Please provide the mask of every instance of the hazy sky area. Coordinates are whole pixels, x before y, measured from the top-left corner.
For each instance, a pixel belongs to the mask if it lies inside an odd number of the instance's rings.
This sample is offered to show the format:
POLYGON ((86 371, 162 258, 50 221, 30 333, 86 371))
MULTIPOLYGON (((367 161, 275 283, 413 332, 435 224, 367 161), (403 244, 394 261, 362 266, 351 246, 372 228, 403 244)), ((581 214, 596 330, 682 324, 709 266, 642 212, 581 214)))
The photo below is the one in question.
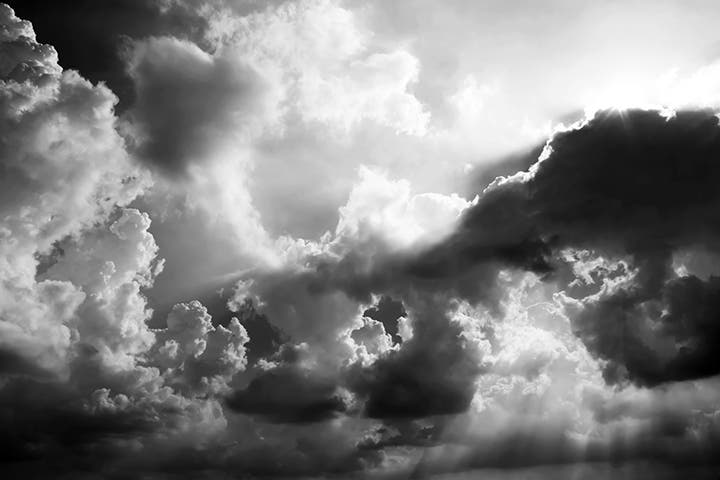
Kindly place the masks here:
POLYGON ((548 478, 717 478, 720 470, 720 229, 720 5, 716 1, 270 0, 11 0, 0 8, 0 383, 0 476, 7 478, 129 479, 332 478, 548 478))

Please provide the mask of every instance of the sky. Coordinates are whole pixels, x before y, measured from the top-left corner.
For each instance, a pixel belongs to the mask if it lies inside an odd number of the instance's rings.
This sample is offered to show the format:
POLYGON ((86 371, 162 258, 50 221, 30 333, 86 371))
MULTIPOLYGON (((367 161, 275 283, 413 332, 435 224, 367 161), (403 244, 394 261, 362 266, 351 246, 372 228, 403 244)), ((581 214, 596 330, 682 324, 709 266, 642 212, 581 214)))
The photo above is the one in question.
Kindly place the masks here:
POLYGON ((431 478, 436 479, 717 478, 720 469, 720 250, 720 34, 716 33, 720 7, 713 1, 299 0, 19 0, 0 5, 0 428, 0 470, 5 478, 42 479, 431 478))

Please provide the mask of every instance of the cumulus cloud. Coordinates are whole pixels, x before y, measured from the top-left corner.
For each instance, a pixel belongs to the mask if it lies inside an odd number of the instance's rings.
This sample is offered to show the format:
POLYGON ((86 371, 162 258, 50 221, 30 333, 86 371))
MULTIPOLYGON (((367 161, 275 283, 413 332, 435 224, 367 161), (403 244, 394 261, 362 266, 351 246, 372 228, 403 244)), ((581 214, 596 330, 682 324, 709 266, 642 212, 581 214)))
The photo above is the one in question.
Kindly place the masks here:
POLYGON ((40 278, 57 281, 66 281, 82 289, 85 299, 76 312, 76 318, 66 323, 77 333, 79 341, 102 357, 104 364, 125 368, 135 362, 134 356, 147 350, 155 340, 145 323, 149 314, 144 297, 140 293, 141 287, 150 285, 155 273, 162 268, 162 263, 155 263, 157 248, 152 237, 147 231, 150 221, 147 215, 133 209, 125 209, 120 213, 120 217, 106 228, 100 228, 87 232, 79 240, 67 240, 59 243, 63 253, 57 260, 40 278))
MULTIPOLYGON (((3 24, 0 49, 5 52, 1 84, 3 130, 2 149, 2 245, 0 249, 2 291, 0 307, 3 365, 1 422, 5 431, 12 431, 5 458, 24 460, 46 457, 62 471, 72 470, 89 450, 111 457, 142 447, 142 441, 159 432, 193 432, 201 437, 226 426, 218 399, 179 395, 145 357, 157 339, 146 323, 150 313, 142 290, 149 288, 162 266, 153 236, 148 231, 151 223, 148 215, 126 205, 151 184, 146 173, 133 162, 118 131, 114 112, 115 96, 102 85, 94 86, 75 72, 61 69, 54 48, 37 43, 30 23, 19 20, 8 6, 1 5, 0 18, 3 24)), ((228 366, 236 370, 244 368, 243 345, 248 339, 237 322, 227 330, 215 330, 221 338, 208 338, 205 354, 218 358, 212 368, 228 366)))
POLYGON ((178 304, 174 306, 167 319, 167 328, 156 332, 157 339, 155 344, 154 355, 155 365, 164 370, 167 380, 179 389, 208 393, 221 393, 228 389, 227 384, 237 372, 243 371, 247 365, 246 349, 245 345, 250 341, 247 332, 238 319, 233 317, 227 326, 220 325, 214 326, 206 308, 196 300, 186 304, 178 304))
POLYGON ((0 46, 4 54, 2 89, 2 172, 2 244, 0 248, 3 283, 2 326, 7 349, 19 344, 24 354, 42 357, 44 365, 58 367, 64 363, 71 336, 67 323, 86 295, 76 286, 68 281, 54 279, 36 280, 37 255, 49 254, 54 243, 78 233, 104 218, 118 204, 128 204, 147 183, 142 174, 130 161, 121 138, 116 131, 113 110, 115 98, 107 88, 92 85, 74 72, 62 70, 57 63, 57 54, 52 47, 37 43, 31 25, 18 19, 10 8, 3 4, 1 11, 4 26, 0 46))
POLYGON ((282 4, 242 17, 228 14, 228 6, 221 6, 208 9, 208 37, 226 50, 233 50, 244 55, 274 78, 274 83, 283 90, 291 110, 305 121, 321 123, 333 129, 346 130, 363 121, 371 121, 393 129, 399 133, 420 135, 424 134, 430 117, 419 101, 409 90, 412 83, 417 80, 419 65, 416 58, 406 50, 381 51, 371 43, 372 34, 363 24, 360 16, 341 3, 325 0, 304 0, 299 2, 282 4))
POLYGON ((457 195, 445 195, 434 193, 412 193, 409 182, 405 180, 393 181, 382 174, 362 166, 359 171, 360 178, 351 191, 346 204, 339 209, 339 219, 335 234, 339 243, 344 238, 355 243, 378 239, 387 243, 390 249, 408 249, 419 245, 437 242, 452 231, 459 216, 471 203, 457 195))
MULTIPOLYGON (((51 282, 69 285, 81 294, 79 303, 67 319, 56 319, 69 333, 63 360, 52 365, 58 374, 38 373, 27 368, 8 372, 2 393, 11 397, 8 410, 22 409, 29 425, 36 421, 46 424, 47 428, 34 433, 24 428, 17 428, 17 455, 36 455, 37 450, 58 459, 67 456, 68 468, 85 449, 99 449, 111 457, 123 457, 129 450, 126 441, 141 449, 144 441, 161 432, 165 435, 191 431, 200 438, 224 429, 225 421, 219 401, 207 395, 222 390, 225 380, 245 366, 243 345, 248 338, 237 321, 229 329, 220 328, 198 333, 203 350, 190 353, 202 355, 195 364, 188 365, 180 382, 174 372, 161 371, 162 363, 148 357, 157 341, 176 332, 179 323, 170 321, 169 331, 152 332, 146 324, 150 314, 142 290, 150 286, 158 270, 156 259, 157 247, 147 230, 150 224, 148 216, 134 209, 123 209, 116 213, 116 219, 62 241, 55 262, 39 276, 41 285, 51 282), (49 408, 33 397, 44 397, 46 392, 59 403, 58 407, 49 408), (62 443, 65 435, 73 441, 62 443), (12 394, 17 387, 21 393, 12 394), (207 370, 204 361, 211 364, 207 370)), ((46 339, 39 331, 38 340, 46 339)), ((11 415, 4 422, 13 422, 11 415)))

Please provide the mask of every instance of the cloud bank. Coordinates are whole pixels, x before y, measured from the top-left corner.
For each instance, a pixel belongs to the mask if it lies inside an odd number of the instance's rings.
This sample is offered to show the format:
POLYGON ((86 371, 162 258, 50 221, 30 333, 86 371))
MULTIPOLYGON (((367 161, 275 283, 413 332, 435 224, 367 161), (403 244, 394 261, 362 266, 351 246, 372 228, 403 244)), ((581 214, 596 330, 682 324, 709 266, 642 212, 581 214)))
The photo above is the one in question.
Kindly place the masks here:
MULTIPOLYGON (((102 40, 98 52, 112 52, 115 63, 87 71, 63 68, 63 52, 39 41, 31 24, 0 4, 0 424, 0 463, 11 478, 170 478, 379 478, 488 476, 542 478, 628 476, 714 478, 718 471, 720 364, 713 347, 720 338, 719 227, 720 128, 714 96, 704 103, 677 90, 663 108, 589 109, 581 119, 552 127, 546 140, 509 122, 523 152, 508 152, 504 163, 464 162, 479 151, 472 133, 501 89, 454 70, 443 84, 430 46, 404 37, 390 7, 321 0, 270 2, 114 2, 107 32, 79 29, 81 38, 102 40), (460 195, 446 185, 461 172, 475 181, 460 195), (134 30, 126 26, 140 16, 146 19, 134 30)), ((708 88, 715 71, 708 67, 687 81, 695 89, 708 88)), ((68 26, 94 23, 67 8, 68 26)), ((74 47, 64 44, 73 67, 74 47)))

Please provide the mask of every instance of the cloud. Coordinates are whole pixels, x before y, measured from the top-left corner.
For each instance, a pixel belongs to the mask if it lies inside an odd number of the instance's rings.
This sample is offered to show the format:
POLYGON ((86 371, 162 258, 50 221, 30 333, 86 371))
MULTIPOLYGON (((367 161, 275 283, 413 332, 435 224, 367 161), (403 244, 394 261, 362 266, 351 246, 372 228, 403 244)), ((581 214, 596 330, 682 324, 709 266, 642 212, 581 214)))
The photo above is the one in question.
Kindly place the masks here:
MULTIPOLYGON (((190 352, 201 357, 195 362, 186 360, 184 373, 179 379, 152 355, 153 348, 162 349, 166 344, 154 346, 156 342, 172 336, 178 328, 177 322, 171 322, 172 331, 160 330, 153 332, 146 323, 150 315, 142 290, 150 286, 158 270, 157 247, 148 231, 150 224, 148 216, 134 209, 122 209, 113 214, 114 219, 58 243, 61 252, 40 277, 40 286, 49 283, 68 285, 81 293, 80 302, 62 325, 69 333, 63 361, 52 366, 53 375, 20 369, 10 372, 10 381, 2 390, 3 395, 11 394, 14 385, 23 385, 30 397, 48 389, 62 407, 43 413, 44 407, 29 399, 21 400, 28 405, 10 407, 23 409, 29 416, 47 424, 47 430, 40 429, 40 436, 19 429, 21 440, 17 448, 27 453, 39 448, 53 457, 62 458, 66 453, 71 464, 85 448, 103 448, 110 457, 122 457, 130 451, 126 441, 141 446, 158 432, 173 436, 180 432, 192 432, 201 439, 226 427, 222 409, 212 394, 225 388, 224 381, 245 366, 243 345, 248 339, 239 323, 202 332, 193 339, 202 342, 203 350, 190 352), (77 445, 61 445, 64 429, 77 427, 80 436, 77 445), (55 431, 55 423, 67 425, 55 431)), ((38 339, 46 338, 38 331, 38 339)))
POLYGON ((141 156, 151 166, 171 175, 184 175, 189 165, 200 165, 212 159, 218 143, 226 143, 249 136, 262 125, 261 119, 272 114, 274 106, 265 101, 267 88, 260 74, 241 58, 234 58, 227 55, 210 55, 191 42, 170 37, 154 37, 149 39, 135 42, 127 55, 127 68, 137 91, 135 106, 129 111, 129 125, 141 156))
POLYGON ((576 127, 555 135, 546 148, 547 158, 539 162, 527 173, 499 180, 487 188, 477 206, 467 212, 460 230, 448 244, 472 258, 497 257, 537 270, 548 268, 543 259, 547 248, 565 245, 614 249, 634 254, 710 240, 714 232, 698 219, 711 218, 716 196, 712 187, 715 170, 712 158, 718 146, 717 117, 710 111, 678 112, 670 119, 657 112, 635 110, 623 112, 604 112, 576 127), (575 200, 571 208, 567 198, 575 200), (564 196, 557 195, 561 188, 564 196))
MULTIPOLYGON (((341 292, 363 303, 377 293, 401 299, 411 318, 412 336, 396 349, 383 349, 375 358, 349 368, 346 380, 368 416, 385 419, 409 419, 451 414, 458 416, 438 442, 451 442, 424 459, 430 471, 588 461, 658 459, 675 438, 683 444, 673 458, 680 462, 704 463, 711 452, 692 453, 691 414, 683 407, 638 425, 631 421, 599 425, 596 399, 614 397, 604 381, 621 381, 608 375, 615 362, 630 371, 632 381, 651 384, 635 362, 639 358, 666 382, 709 376, 714 364, 698 332, 706 332, 714 301, 712 269, 699 278, 692 275, 691 249, 710 250, 716 232, 700 222, 714 211, 711 181, 695 178, 697 170, 710 177, 717 120, 711 112, 678 112, 673 118, 655 111, 631 111, 619 113, 606 112, 554 135, 539 162, 528 171, 496 180, 460 218, 458 230, 429 248, 386 254, 381 243, 368 242, 353 250, 350 235, 337 257, 318 255, 314 269, 303 271, 304 294, 321 298, 341 292), (512 301, 514 270, 529 270, 535 274, 534 289, 546 305, 527 306, 524 323, 516 324, 512 301), (480 317, 448 316, 446 298, 465 298, 472 304, 484 299, 488 311, 480 317), (641 350, 631 357, 635 327, 643 332, 642 342, 653 349, 652 356, 641 350), (630 312, 640 315, 625 331, 605 327, 630 312), (607 300, 619 302, 621 312, 582 313, 607 300), (517 443, 534 450, 526 463, 512 461, 517 443), (611 344, 616 331, 621 354, 599 349, 596 342, 611 344), (464 422, 493 431, 483 437, 461 427, 464 422), (484 285, 503 294, 479 293, 484 285), (680 308, 691 297, 696 308, 680 308), (679 311, 689 315, 687 322, 677 320, 679 311), (506 439, 488 450, 492 438, 506 439), (458 439, 469 447, 448 447, 458 439), (687 376, 700 364, 707 370, 687 376), (677 194, 674 204, 664 197, 677 194), (638 299, 622 302, 622 296, 638 299), (458 286, 472 282, 473 288, 458 286)), ((361 344, 367 340, 361 335, 380 326, 363 321, 350 336, 361 344)), ((716 435, 712 420, 701 419, 702 443, 716 435)))
MULTIPOLYGON (((248 363, 254 364, 260 359, 269 357, 277 352, 282 344, 286 343, 287 339, 285 334, 276 327, 270 323, 266 316, 259 314, 250 300, 239 307, 235 313, 248 333, 250 340, 246 346, 248 363)), ((223 306, 227 309, 227 301, 223 301, 223 306)))
POLYGON ((19 16, 32 22, 42 41, 52 45, 60 52, 60 63, 64 68, 78 70, 93 83, 104 82, 119 98, 118 110, 123 111, 131 105, 135 98, 131 79, 126 75, 122 53, 129 41, 152 35, 171 35, 186 39, 201 39, 207 26, 203 19, 195 14, 194 9, 182 2, 170 2, 154 0, 114 0, 102 6, 93 1, 83 1, 81 6, 74 0, 59 0, 48 4, 39 0, 10 1, 19 16), (66 35, 71 30, 73 35, 66 35))
POLYGON ((387 296, 382 296, 377 303, 366 310, 363 314, 364 317, 368 317, 381 323, 387 333, 395 343, 402 341, 402 337, 399 330, 399 324, 400 318, 408 316, 402 303, 387 296))
POLYGON ((372 34, 362 22, 362 17, 341 3, 327 0, 305 0, 297 2, 269 6, 266 10, 252 13, 244 17, 230 14, 231 7, 220 5, 205 10, 209 25, 208 37, 223 49, 236 50, 275 79, 275 83, 282 88, 290 110, 306 122, 318 123, 340 132, 346 131, 363 121, 375 122, 403 134, 420 135, 425 133, 430 116, 410 90, 412 84, 418 79, 419 65, 416 58, 409 52, 403 49, 383 51, 372 43, 372 34))
POLYGON ((199 392, 216 394, 225 392, 228 388, 227 384, 236 373, 245 370, 247 362, 245 345, 249 342, 248 333, 237 318, 232 318, 226 328, 222 325, 213 326, 212 319, 203 305, 196 300, 189 303, 175 305, 168 316, 166 329, 158 330, 154 351, 154 363, 162 369, 168 382, 181 391, 199 392))
POLYGON ((254 299, 258 311, 267 318, 270 323, 287 335, 290 341, 297 343, 306 343, 311 347, 313 354, 326 359, 336 359, 350 354, 350 347, 337 341, 356 327, 363 307, 357 301, 337 289, 322 290, 317 287, 317 278, 311 268, 297 270, 279 270, 254 275, 252 281, 239 283, 231 304, 244 304, 247 298, 254 299))
POLYGON ((372 32, 371 12, 334 1, 316 0, 263 4, 214 0, 192 4, 174 0, 157 5, 141 2, 121 13, 156 12, 126 40, 124 63, 137 94, 118 123, 113 93, 59 66, 56 51, 36 41, 31 26, 0 6, 0 64, 0 217, 0 428, 8 432, 0 448, 13 476, 47 478, 39 459, 59 475, 127 477, 363 476, 389 478, 478 469, 524 471, 549 464, 664 462, 682 467, 716 463, 718 364, 713 353, 718 294, 716 161, 718 120, 712 111, 604 111, 555 131, 549 141, 497 167, 494 172, 524 171, 494 180, 471 201, 442 188, 442 170, 466 168, 444 149, 492 116, 486 107, 508 96, 476 71, 457 87, 455 71, 448 73, 459 136, 438 132, 428 99, 424 46, 372 32), (319 189, 315 202, 337 215, 337 227, 306 241, 266 229, 266 214, 291 217, 302 211, 274 203, 279 191, 301 204, 310 185, 319 189), (254 195, 264 187, 266 205, 256 209, 254 195), (424 171, 403 179, 402 169, 424 171))
POLYGON ((77 234, 106 217, 115 205, 128 204, 147 184, 147 178, 133 165, 115 128, 114 95, 103 86, 93 86, 73 71, 63 71, 59 66, 54 48, 36 43, 31 24, 18 19, 9 7, 1 5, 0 18, 4 26, 0 42, 3 58, 0 103, 0 121, 4 133, 1 143, 0 214, 2 218, 0 256, 3 301, 0 306, 4 344, 10 349, 39 361, 45 366, 62 369, 71 339, 67 323, 85 297, 82 291, 67 281, 50 279, 36 281, 37 256, 49 254, 53 244, 68 236, 77 234))
POLYGON ((452 231, 460 214, 472 204, 457 195, 445 195, 434 193, 412 193, 409 182, 405 180, 393 181, 383 174, 361 166, 359 170, 359 180, 353 187, 348 197, 347 203, 339 209, 339 219, 335 230, 336 242, 341 243, 344 237, 348 241, 358 244, 368 241, 378 240, 386 242, 390 250, 396 249, 401 250, 436 242, 452 231))
POLYGON ((387 352, 393 348, 392 338, 386 332, 382 323, 366 317, 364 317, 362 326, 352 331, 350 335, 354 343, 360 347, 357 353, 361 358, 366 358, 371 362, 379 356, 387 352))
MULTIPOLYGON (((717 276, 704 281, 694 276, 684 276, 667 279, 661 288, 649 295, 645 294, 635 285, 583 302, 575 315, 576 332, 586 343, 591 351, 608 362, 604 369, 607 381, 618 382, 627 378, 638 383, 648 385, 714 376, 720 371, 720 365, 712 347, 718 336, 715 322, 720 294, 717 276)), ((577 307, 569 303, 569 310, 575 312, 577 307)))
POLYGON ((137 93, 135 101, 123 116, 123 130, 134 154, 155 173, 156 186, 140 200, 155 220, 154 232, 159 245, 167 254, 168 273, 159 278, 155 294, 160 303, 179 302, 196 287, 223 286, 218 278, 239 270, 276 263, 279 255, 264 227, 248 190, 249 179, 253 164, 253 143, 260 134, 278 125, 281 97, 269 78, 241 52, 234 50, 213 50, 201 41, 162 36, 133 40, 125 54, 125 65, 137 93), (177 242, 178 237, 187 238, 186 242, 177 242))
MULTIPOLYGON (((226 424, 218 399, 182 395, 166 384, 158 368, 148 363, 146 355, 157 339, 146 323, 150 313, 142 290, 149 288, 163 265, 150 229, 150 216, 126 205, 151 185, 147 173, 132 160, 117 127, 114 109, 116 98, 105 86, 91 84, 76 72, 62 70, 53 47, 37 44, 31 25, 18 19, 9 7, 0 4, 0 51, 4 60, 0 82, 1 174, 0 310, 3 364, 0 394, 2 429, 14 432, 5 444, 4 454, 14 460, 45 459, 60 471, 69 471, 82 464, 91 469, 97 466, 88 451, 113 460, 141 447, 158 431, 171 437, 179 432, 191 432, 199 439, 224 428, 226 424)), ((240 325, 231 325, 230 331, 219 330, 221 339, 208 339, 205 354, 218 357, 212 366, 241 366, 243 336, 240 325), (230 336, 242 337, 238 345, 230 336)))
POLYGON ((365 402, 365 415, 376 418, 413 418, 464 412, 469 406, 475 391, 474 382, 482 372, 482 356, 476 345, 463 336, 461 326, 448 318, 447 306, 437 299, 413 305, 409 312, 413 321, 413 337, 396 351, 390 351, 367 367, 357 366, 350 372, 349 385, 365 402))
MULTIPOLYGON (((350 131, 367 124, 411 135, 424 133, 429 116, 410 90, 421 67, 408 49, 374 42, 359 12, 333 1, 304 1, 257 7, 216 1, 193 5, 171 2, 185 14, 193 10, 202 39, 192 35, 160 36, 132 40, 125 56, 126 68, 137 92, 135 102, 123 116, 123 131, 134 153, 155 172, 156 187, 141 199, 154 221, 153 232, 167 259, 165 273, 158 278, 154 294, 161 303, 183 301, 176 292, 190 290, 198 284, 218 283, 218 277, 249 268, 276 268, 285 261, 285 236, 275 240, 266 225, 275 225, 278 218, 295 218, 293 211, 308 198, 308 192, 317 182, 316 168, 329 175, 335 169, 354 174, 355 165, 352 161, 337 163, 291 159, 289 164, 271 166, 262 154, 266 147, 281 144, 285 139, 308 132, 336 143, 353 136, 350 131), (288 207, 279 200, 304 184, 307 188, 288 207), (288 168, 288 165, 304 165, 309 168, 288 168)), ((404 210, 416 222, 406 230, 405 243, 444 233, 451 217, 467 203, 456 195, 418 194, 404 210), (438 212, 432 217, 423 215, 425 211, 438 212)), ((399 218, 405 212, 388 210, 388 221, 399 218)), ((332 206, 318 190, 320 204, 332 206)), ((339 178, 338 189, 349 181, 339 178)), ((389 193, 394 186, 384 185, 389 193)))
POLYGON ((498 179, 485 189, 476 205, 466 210, 455 234, 419 255, 412 269, 439 279, 465 274, 477 265, 503 265, 552 276, 562 263, 559 252, 566 248, 586 249, 612 257, 627 258, 638 272, 629 286, 587 302, 587 307, 575 324, 579 334, 598 355, 629 369, 630 378, 651 384, 714 374, 716 369, 697 333, 712 314, 715 295, 713 285, 688 276, 676 278, 670 272, 670 253, 690 246, 712 249, 719 232, 713 227, 719 200, 714 187, 718 174, 714 159, 720 148, 720 130, 716 116, 710 111, 682 111, 669 115, 655 111, 634 110, 618 112, 603 112, 553 136, 540 159, 529 171, 498 179), (691 297, 701 304, 688 312, 691 297), (659 365, 641 359, 649 356, 659 361, 659 365), (641 364, 655 372, 641 372, 641 364), (688 318, 680 323, 679 310, 688 318))
POLYGON ((127 367, 134 364, 136 355, 146 351, 156 339, 145 323, 149 313, 140 289, 151 285, 154 276, 162 267, 162 262, 156 264, 157 247, 152 236, 147 231, 150 225, 149 217, 133 208, 120 211, 120 216, 108 226, 103 226, 87 232, 78 240, 68 239, 59 243, 63 253, 39 278, 60 282, 68 282, 82 289, 85 297, 84 302, 79 306, 74 319, 67 322, 67 326, 77 333, 80 344, 95 350, 107 365, 127 367))
POLYGON ((345 398, 338 392, 336 384, 330 379, 325 379, 311 371, 300 367, 281 365, 262 372, 250 382, 247 388, 235 392, 227 401, 228 406, 235 411, 262 416, 271 421, 290 423, 318 422, 330 419, 348 409, 345 398))
POLYGON ((601 364, 573 333, 571 320, 552 298, 555 287, 531 274, 518 273, 507 287, 509 291, 502 318, 492 317, 484 307, 461 306, 455 316, 470 339, 477 330, 485 331, 484 373, 478 377, 473 400, 466 412, 433 423, 432 435, 388 435, 385 441, 393 442, 418 455, 407 469, 418 475, 432 476, 452 472, 473 471, 472 475, 516 475, 546 464, 548 477, 564 469, 563 464, 577 465, 582 470, 592 463, 602 465, 614 462, 626 466, 639 462, 646 462, 661 471, 671 465, 686 469, 710 465, 714 450, 710 445, 717 434, 716 414, 717 407, 712 394, 717 384, 717 378, 671 384, 655 389, 630 386, 607 386, 602 376, 601 364))
POLYGON ((154 423, 150 417, 146 417, 142 411, 102 410, 93 413, 84 407, 73 390, 65 385, 54 382, 40 382, 26 378, 12 379, 4 385, 0 399, 0 411, 2 411, 2 424, 8 434, 3 440, 2 454, 4 462, 36 460, 47 457, 51 462, 68 463, 61 468, 67 468, 73 461, 73 452, 76 456, 84 448, 96 449, 100 453, 109 447, 97 443, 100 438, 132 438, 143 433, 151 431, 154 423))

